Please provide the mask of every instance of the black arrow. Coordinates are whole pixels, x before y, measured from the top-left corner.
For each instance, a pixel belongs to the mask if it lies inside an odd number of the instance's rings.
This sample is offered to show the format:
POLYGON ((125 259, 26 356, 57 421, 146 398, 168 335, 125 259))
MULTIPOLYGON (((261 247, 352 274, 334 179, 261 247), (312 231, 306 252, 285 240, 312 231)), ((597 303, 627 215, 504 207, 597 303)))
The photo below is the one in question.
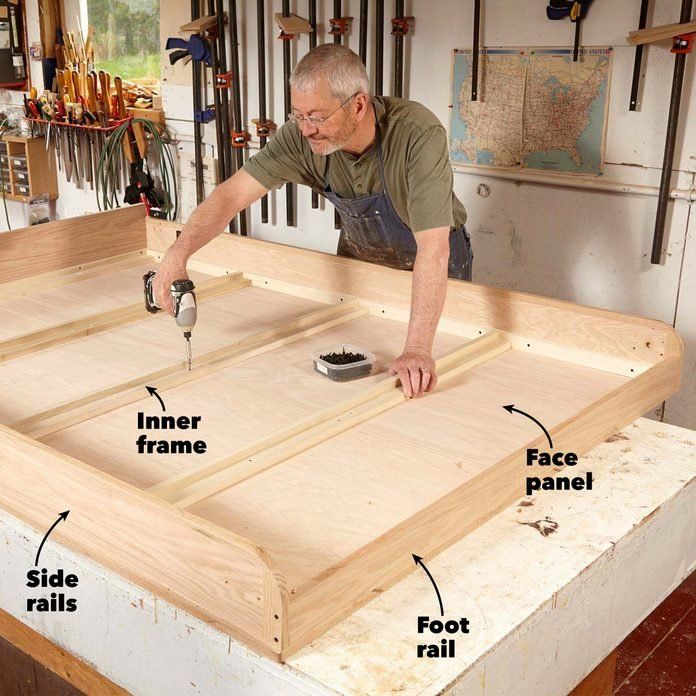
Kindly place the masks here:
POLYGON ((35 566, 38 566, 39 558, 40 554, 45 543, 48 537, 61 520, 66 520, 70 511, 68 510, 61 513, 58 518, 53 524, 47 532, 44 537, 39 547, 36 558, 35 562, 35 566))
POLYGON ((421 557, 415 554, 411 554, 416 564, 421 566, 430 579, 435 589, 439 603, 440 608, 441 616, 444 616, 444 611, 442 599, 438 588, 433 577, 423 562, 421 557))
POLYGON ((512 413, 513 411, 521 414, 527 417, 539 425, 545 434, 548 440, 550 448, 553 448, 552 440, 547 430, 540 421, 535 418, 529 414, 519 409, 514 408, 514 404, 503 406, 503 408, 512 413))
POLYGON ((159 401, 162 407, 162 411, 166 411, 166 409, 164 403, 162 399, 157 392, 157 388, 156 387, 146 386, 147 391, 148 391, 151 396, 154 395, 159 401))

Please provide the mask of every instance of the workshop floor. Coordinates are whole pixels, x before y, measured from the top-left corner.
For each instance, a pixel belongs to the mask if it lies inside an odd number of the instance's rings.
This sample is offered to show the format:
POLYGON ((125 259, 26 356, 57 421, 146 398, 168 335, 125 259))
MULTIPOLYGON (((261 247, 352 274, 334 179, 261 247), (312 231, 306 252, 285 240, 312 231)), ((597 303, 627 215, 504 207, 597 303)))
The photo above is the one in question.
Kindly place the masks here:
MULTIPOLYGON (((688 578, 623 641, 618 650, 613 696, 696 696, 696 573, 688 578)), ((5 641, 0 638, 0 696, 80 696, 80 692, 5 641)))
POLYGON ((621 643, 618 650, 614 688, 614 696, 696 696, 696 572, 694 572, 621 643))

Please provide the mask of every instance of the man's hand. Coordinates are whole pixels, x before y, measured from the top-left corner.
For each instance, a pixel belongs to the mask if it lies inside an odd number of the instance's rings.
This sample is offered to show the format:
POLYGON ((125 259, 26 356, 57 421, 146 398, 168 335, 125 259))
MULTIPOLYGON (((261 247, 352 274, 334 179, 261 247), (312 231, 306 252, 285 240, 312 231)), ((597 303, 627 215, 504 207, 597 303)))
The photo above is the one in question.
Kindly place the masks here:
POLYGON ((171 290, 171 285, 175 280, 188 279, 188 275, 186 269, 186 262, 182 260, 180 256, 168 252, 163 259, 153 280, 153 292, 157 305, 169 314, 173 316, 174 311, 171 290))
POLYGON ((430 352, 423 350, 407 350, 395 360, 390 367, 389 374, 399 376, 404 394, 408 398, 417 398, 434 389, 437 383, 437 376, 435 370, 435 363, 430 352))

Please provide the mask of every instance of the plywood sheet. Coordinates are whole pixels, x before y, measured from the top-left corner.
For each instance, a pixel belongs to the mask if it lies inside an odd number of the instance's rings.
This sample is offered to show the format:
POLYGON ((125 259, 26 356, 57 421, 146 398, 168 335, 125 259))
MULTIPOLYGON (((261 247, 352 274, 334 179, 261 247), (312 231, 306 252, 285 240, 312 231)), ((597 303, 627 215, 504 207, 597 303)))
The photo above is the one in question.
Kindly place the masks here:
MULTIPOLYGON (((168 414, 202 415, 201 427, 193 434, 207 443, 209 449, 202 455, 147 455, 136 453, 135 441, 141 433, 137 428, 137 411, 155 414, 162 412, 155 400, 134 403, 44 438, 47 444, 140 487, 150 487, 171 476, 201 465, 218 461, 230 453, 362 390, 384 378, 389 364, 402 351, 406 328, 404 323, 372 316, 366 316, 255 357, 196 381, 168 391, 162 395, 166 402, 168 414), (374 353, 377 359, 373 375, 353 382, 336 383, 313 371, 310 355, 316 349, 321 349, 342 341, 356 344, 374 353), (104 449, 103 442, 122 442, 123 447, 104 449)), ((461 337, 438 333, 435 348, 436 355, 449 351, 462 342, 461 337)), ((153 438, 170 438, 166 431, 149 431, 153 438)), ((180 431, 177 436, 189 436, 180 431)))
MULTIPOLYGON (((143 264, 74 282, 60 287, 52 287, 20 297, 16 297, 4 300, 0 298, 0 340, 16 337, 21 334, 114 309, 142 300, 143 292, 143 275, 157 266, 153 262, 143 264)), ((195 272, 189 275, 196 284, 211 277, 195 272)))
MULTIPOLYGON (((0 390, 5 396, 0 404, 0 422, 7 422, 26 417, 65 402, 125 381, 183 360, 185 344, 181 332, 170 317, 160 313, 136 323, 28 355, 0 364, 0 390)), ((192 340, 193 350, 200 353, 221 347, 242 337, 289 320, 321 305, 312 301, 257 288, 246 288, 205 301, 200 307, 199 318, 192 340)))
POLYGON ((509 413, 501 407, 512 402, 534 414, 550 429, 625 382, 627 378, 519 351, 508 351, 458 377, 452 385, 423 399, 413 400, 190 508, 192 512, 256 541, 270 553, 292 589, 346 557, 466 481, 494 466, 499 460, 534 439, 540 432, 537 426, 523 416, 509 413))

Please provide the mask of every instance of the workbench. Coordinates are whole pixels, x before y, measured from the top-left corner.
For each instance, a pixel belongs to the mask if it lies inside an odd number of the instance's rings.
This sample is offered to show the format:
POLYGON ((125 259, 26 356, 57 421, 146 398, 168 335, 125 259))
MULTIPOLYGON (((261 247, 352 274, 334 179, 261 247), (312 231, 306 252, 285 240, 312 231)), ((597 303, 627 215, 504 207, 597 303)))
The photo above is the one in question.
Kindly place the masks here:
MULTIPOLYGON (((254 653, 221 632, 59 544, 49 542, 43 552, 46 567, 61 567, 79 574, 82 611, 70 617, 31 617, 22 611, 24 571, 32 562, 42 535, 6 513, 0 516, 0 607, 133 694, 180 696, 276 695, 387 694, 430 696, 437 694, 527 696, 531 694, 564 696, 615 648, 696 566, 696 432, 641 418, 583 457, 578 468, 595 472, 597 489, 590 498, 583 492, 566 492, 561 499, 546 491, 526 500, 533 505, 512 505, 427 564, 441 591, 447 617, 469 617, 471 634, 457 638, 458 657, 446 660, 416 659, 417 615, 439 616, 436 594, 425 573, 414 573, 369 603, 281 665, 254 653), (544 537, 534 525, 547 518, 558 524, 554 532, 544 537)), ((61 672, 88 693, 113 693, 93 671, 77 669, 64 655, 51 659, 41 645, 18 632, 15 625, 0 619, 0 634, 61 672)))
MULTIPOLYGON (((0 386, 5 396, 0 404, 0 511, 33 530, 53 532, 44 552, 55 542, 96 567, 84 566, 74 583, 51 592, 23 582, 28 623, 76 625, 87 619, 92 634, 101 609, 92 602, 85 578, 122 578, 133 607, 145 612, 145 593, 151 594, 158 628, 170 616, 205 622, 207 636, 227 636, 229 651, 265 665, 260 655, 299 668, 307 651, 329 639, 334 630, 376 606, 405 576, 438 586, 431 572, 452 548, 515 503, 522 514, 538 514, 542 497, 564 506, 577 492, 588 506, 603 495, 603 469, 582 471, 577 459, 673 394, 679 387, 682 344, 672 327, 657 321, 451 280, 434 347, 439 382, 435 393, 409 402, 386 368, 402 349, 410 304, 411 274, 374 265, 224 234, 196 253, 188 265, 200 303, 192 370, 182 361, 184 340, 169 316, 145 313, 142 298, 142 274, 155 267, 178 232, 176 224, 147 220, 136 207, 9 233, 0 239, 0 386), (374 373, 353 382, 333 382, 312 369, 311 353, 336 343, 353 343, 376 354, 374 373), (543 482, 544 497, 529 487, 543 482)), ((415 636, 429 656, 416 663, 456 665, 486 632, 467 603, 447 625, 462 634, 440 639, 442 626, 415 636), (439 648, 457 656, 433 658, 439 648)), ((103 614, 111 653, 131 654, 138 629, 103 614)), ((548 513, 518 525, 548 540, 563 537, 560 521, 548 513)), ((385 643, 383 655, 395 665, 410 652, 394 637, 385 643)), ((687 481, 660 468, 673 495, 687 481)), ((418 621, 448 620, 444 605, 418 621)), ((351 639, 365 647, 365 629, 358 626, 351 639)), ((281 666, 268 674, 287 675, 281 666)))

